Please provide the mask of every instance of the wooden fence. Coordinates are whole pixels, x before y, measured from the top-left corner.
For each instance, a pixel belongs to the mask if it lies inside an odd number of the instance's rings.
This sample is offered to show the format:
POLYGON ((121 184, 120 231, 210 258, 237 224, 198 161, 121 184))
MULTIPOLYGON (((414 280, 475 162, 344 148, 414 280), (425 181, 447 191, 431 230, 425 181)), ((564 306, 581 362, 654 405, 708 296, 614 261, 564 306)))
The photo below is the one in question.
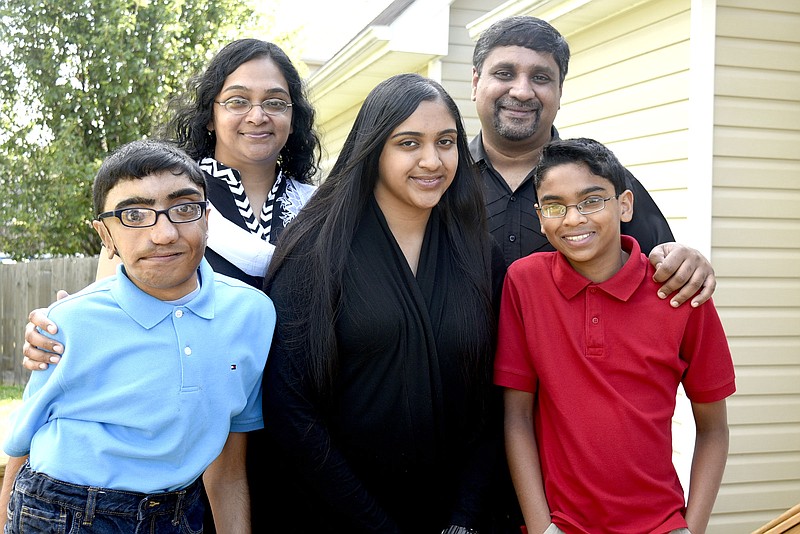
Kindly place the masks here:
POLYGON ((48 306, 55 298, 56 290, 63 289, 72 293, 94 281, 98 257, 75 258, 69 257, 10 264, 0 264, 0 384, 26 384, 29 373, 21 366, 24 330, 29 312, 36 308, 48 306))

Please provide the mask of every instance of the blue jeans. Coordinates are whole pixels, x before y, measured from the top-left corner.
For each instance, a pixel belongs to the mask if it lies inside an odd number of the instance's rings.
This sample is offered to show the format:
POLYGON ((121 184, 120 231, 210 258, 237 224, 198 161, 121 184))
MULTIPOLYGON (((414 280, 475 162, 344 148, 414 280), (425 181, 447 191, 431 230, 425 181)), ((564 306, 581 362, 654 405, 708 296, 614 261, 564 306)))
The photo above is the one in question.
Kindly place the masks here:
POLYGON ((201 486, 199 479, 185 489, 168 493, 150 494, 113 490, 69 484, 33 471, 26 462, 15 480, 8 511, 9 519, 5 528, 5 534, 15 534, 31 532, 41 533, 142 534, 202 534, 204 508, 200 495, 201 486))

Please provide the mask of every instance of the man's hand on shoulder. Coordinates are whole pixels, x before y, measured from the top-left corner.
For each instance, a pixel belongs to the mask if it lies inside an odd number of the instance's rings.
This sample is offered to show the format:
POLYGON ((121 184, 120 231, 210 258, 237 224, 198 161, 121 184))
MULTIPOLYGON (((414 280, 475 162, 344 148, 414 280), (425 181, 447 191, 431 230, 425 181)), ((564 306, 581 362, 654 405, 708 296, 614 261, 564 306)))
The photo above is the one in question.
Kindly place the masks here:
POLYGON ((650 252, 649 259, 656 269, 653 279, 658 283, 662 283, 658 293, 660 298, 665 299, 671 296, 670 301, 670 306, 677 307, 691 298, 691 306, 696 307, 710 299, 716 287, 716 280, 714 270, 709 261, 698 250, 673 242, 659 244, 650 252))
MULTIPOLYGON (((64 347, 51 338, 39 332, 38 327, 54 335, 58 330, 57 325, 48 319, 45 308, 39 308, 30 312, 25 329, 25 341, 22 348, 23 356, 23 367, 32 371, 43 370, 47 369, 50 363, 58 363, 64 347)), ((55 300, 61 300, 69 295, 65 290, 58 290, 55 300)))

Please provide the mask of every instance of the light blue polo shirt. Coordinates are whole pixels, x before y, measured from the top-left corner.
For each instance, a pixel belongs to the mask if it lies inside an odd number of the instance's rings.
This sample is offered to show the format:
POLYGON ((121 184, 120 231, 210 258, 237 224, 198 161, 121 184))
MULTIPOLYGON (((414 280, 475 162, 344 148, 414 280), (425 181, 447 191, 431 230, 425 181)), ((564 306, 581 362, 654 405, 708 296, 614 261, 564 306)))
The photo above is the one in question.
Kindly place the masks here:
POLYGON ((199 268, 201 287, 197 296, 180 306, 156 299, 137 288, 119 267, 116 274, 50 306, 47 314, 60 328, 55 338, 66 347, 60 364, 32 374, 4 450, 13 457, 29 454, 32 469, 69 483, 148 493, 177 490, 193 482, 220 453, 230 432, 246 432, 264 427, 261 410, 261 380, 276 321, 273 304, 263 292, 234 279, 214 273, 204 258, 199 268))

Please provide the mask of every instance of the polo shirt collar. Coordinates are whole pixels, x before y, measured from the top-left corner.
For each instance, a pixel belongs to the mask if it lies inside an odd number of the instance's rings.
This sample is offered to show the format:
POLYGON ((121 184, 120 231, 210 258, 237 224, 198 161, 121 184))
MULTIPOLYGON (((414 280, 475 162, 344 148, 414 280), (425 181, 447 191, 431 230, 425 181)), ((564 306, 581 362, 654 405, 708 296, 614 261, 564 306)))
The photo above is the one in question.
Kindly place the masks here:
MULTIPOLYGON (((140 289, 127 277, 123 265, 118 265, 117 270, 117 275, 110 289, 112 295, 122 310, 145 329, 153 328, 173 312, 176 307, 172 304, 158 299, 146 293, 140 289)), ((214 315, 214 273, 207 261, 203 258, 198 268, 198 272, 200 283, 200 290, 194 299, 183 305, 195 314, 206 319, 211 319, 214 315)))
POLYGON ((553 266, 553 277, 559 290, 565 298, 572 299, 588 286, 593 286, 605 292, 611 296, 621 301, 626 301, 631 297, 642 282, 647 273, 649 261, 641 252, 638 242, 630 236, 621 235, 621 248, 631 255, 623 266, 621 270, 609 279, 599 284, 596 284, 575 271, 563 254, 558 251, 555 255, 553 266))

